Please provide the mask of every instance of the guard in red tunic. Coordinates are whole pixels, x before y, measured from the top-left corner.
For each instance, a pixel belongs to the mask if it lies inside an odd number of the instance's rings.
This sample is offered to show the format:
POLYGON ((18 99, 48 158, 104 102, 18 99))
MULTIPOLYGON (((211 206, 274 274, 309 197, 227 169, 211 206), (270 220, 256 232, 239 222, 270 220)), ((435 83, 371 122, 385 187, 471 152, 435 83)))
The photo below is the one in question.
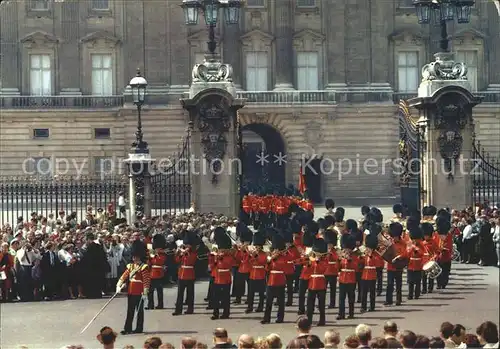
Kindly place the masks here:
POLYGON ((361 286, 362 290, 361 297, 361 314, 367 311, 367 299, 369 293, 370 303, 370 307, 368 311, 374 311, 375 309, 377 270, 376 272, 377 264, 377 256, 379 256, 375 250, 376 250, 378 243, 377 235, 375 233, 371 233, 366 236, 365 243, 366 250, 363 259, 363 267, 361 279, 361 286))
POLYGON ((248 284, 249 280, 249 276, 251 268, 249 261, 248 247, 252 241, 253 235, 252 231, 245 225, 240 222, 237 227, 237 233, 242 244, 235 253, 235 257, 238 264, 238 268, 235 274, 233 288, 233 293, 236 298, 235 299, 234 304, 241 304, 241 299, 245 293, 246 284, 248 284))
POLYGON ((283 323, 285 312, 285 295, 286 277, 285 272, 289 259, 288 257, 284 255, 285 251, 285 242, 283 238, 280 234, 275 234, 272 238, 272 251, 268 259, 268 268, 269 274, 267 284, 265 313, 263 319, 260 323, 265 324, 270 323, 273 304, 274 300, 277 299, 278 307, 277 318, 276 323, 283 323))
POLYGON ((327 244, 328 250, 327 259, 328 265, 325 274, 327 285, 330 289, 329 306, 330 309, 335 308, 336 304, 337 278, 338 278, 339 268, 340 261, 336 251, 337 241, 338 237, 336 232, 332 229, 325 229, 325 241, 327 244))
POLYGON ((393 259, 392 263, 388 263, 387 268, 387 279, 386 300, 384 305, 393 305, 393 299, 394 287, 396 287, 396 305, 399 306, 402 302, 402 278, 404 267, 402 267, 396 262, 407 259, 407 250, 406 252, 407 245, 405 241, 401 239, 403 231, 403 226, 397 222, 392 222, 389 227, 389 232, 395 246, 397 255, 393 259))
POLYGON ((348 300, 349 314, 349 318, 354 318, 355 291, 356 285, 356 272, 358 272, 360 262, 358 256, 352 253, 353 250, 356 246, 356 239, 348 234, 344 234, 341 238, 341 245, 343 249, 340 261, 339 286, 339 313, 337 317, 337 320, 345 319, 345 305, 346 297, 348 300))
POLYGON ((151 309, 155 309, 154 304, 154 293, 156 289, 158 300, 158 305, 156 309, 164 309, 163 288, 163 281, 166 262, 167 257, 164 251, 166 247, 166 240, 163 234, 160 233, 153 236, 153 242, 152 246, 153 250, 150 256, 149 262, 150 266, 151 282, 151 286, 149 290, 148 299, 148 306, 145 310, 151 309))
POLYGON ((311 323, 312 321, 315 308, 316 299, 318 299, 318 307, 320 315, 320 319, 316 326, 324 326, 326 321, 325 309, 326 307, 326 292, 327 284, 325 274, 325 272, 328 266, 327 253, 327 243, 322 239, 315 239, 313 246, 313 256, 308 258, 312 258, 311 265, 311 273, 308 284, 307 309, 307 315, 311 323))
MULTIPOLYGON (((299 278, 298 303, 298 315, 302 315, 306 313, 306 294, 308 289, 309 281, 311 274, 311 261, 308 255, 303 254, 300 260, 301 266, 301 270, 299 278)), ((312 248, 315 238, 308 230, 303 236, 303 243, 306 248, 312 248)))
POLYGON ((182 310, 184 301, 184 293, 186 293, 187 310, 185 314, 194 314, 194 285, 196 277, 194 268, 198 258, 195 247, 197 240, 193 233, 185 231, 183 242, 184 246, 176 251, 175 259, 177 264, 179 264, 178 275, 178 284, 176 304, 174 313, 171 315, 176 316, 182 314, 182 310))
POLYGON ((116 291, 120 292, 127 281, 129 281, 128 290, 127 314, 124 328, 120 333, 124 335, 132 333, 143 333, 144 317, 144 303, 147 299, 150 285, 150 274, 148 265, 146 261, 147 252, 146 247, 141 241, 137 240, 133 242, 131 249, 132 259, 132 263, 128 264, 125 271, 120 278, 116 286, 116 291), (137 318, 136 329, 132 330, 134 315, 137 309, 137 318))
POLYGON ((287 266, 285 270, 286 280, 286 295, 287 293, 286 302, 286 306, 293 306, 294 283, 295 267, 296 260, 298 260, 301 258, 301 254, 298 249, 293 243, 293 235, 291 231, 285 228, 282 232, 282 236, 284 237, 286 248, 285 254, 288 259, 287 266))
POLYGON ((411 242, 407 249, 407 253, 409 260, 407 271, 408 285, 408 299, 411 300, 414 298, 419 300, 421 292, 422 273, 425 249, 422 242, 423 236, 421 229, 417 226, 418 227, 413 227, 409 230, 409 234, 411 242))
POLYGON ((214 238, 219 250, 214 257, 215 269, 215 277, 213 287, 214 302, 212 320, 220 319, 228 319, 230 315, 230 304, 232 277, 232 269, 236 262, 234 255, 235 252, 232 248, 232 241, 224 228, 219 227, 214 230, 214 238), (223 311, 220 317, 220 311, 221 307, 223 311))
POLYGON ((451 218, 449 214, 445 211, 441 210, 436 221, 437 231, 436 242, 439 248, 439 252, 437 261, 441 268, 442 272, 437 278, 437 289, 445 289, 449 281, 449 277, 451 269, 453 245, 453 239, 451 231, 451 218))
MULTIPOLYGON (((428 222, 421 223, 421 228, 424 238, 422 243, 424 248, 423 265, 430 261, 434 259, 437 252, 437 246, 433 238, 434 228, 432 224, 428 222)), ((434 278, 428 278, 424 272, 422 278, 422 294, 432 293, 434 288, 434 278)))
POLYGON ((249 253, 249 259, 248 261, 251 269, 249 277, 249 287, 247 300, 248 304, 245 313, 249 313, 253 312, 255 293, 259 293, 259 301, 256 312, 262 312, 264 309, 264 304, 266 285, 266 278, 267 254, 262 250, 266 240, 265 234, 261 232, 258 232, 253 235, 253 251, 249 253))

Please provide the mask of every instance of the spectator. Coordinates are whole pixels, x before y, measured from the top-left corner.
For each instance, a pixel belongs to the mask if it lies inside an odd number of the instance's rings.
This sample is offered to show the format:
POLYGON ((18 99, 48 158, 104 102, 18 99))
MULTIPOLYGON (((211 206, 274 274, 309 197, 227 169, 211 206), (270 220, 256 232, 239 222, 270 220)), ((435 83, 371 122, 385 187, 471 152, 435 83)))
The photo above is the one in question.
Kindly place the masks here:
POLYGON ((283 346, 280 336, 278 334, 272 333, 266 337, 267 347, 270 349, 281 349, 283 346))
POLYGON ((269 345, 266 337, 259 337, 255 342, 255 348, 258 349, 270 349, 270 347, 269 345))
POLYGON ((456 324, 453 329, 451 339, 454 343, 457 346, 461 345, 465 340, 466 330, 464 326, 460 324, 456 324))
POLYGON ((213 337, 214 343, 213 349, 214 348, 237 348, 236 346, 232 344, 230 339, 228 337, 228 333, 226 329, 222 328, 216 328, 213 333, 214 339, 213 337))
POLYGON ((346 349, 356 349, 359 347, 360 343, 358 337, 355 335, 350 335, 344 339, 343 348, 346 349))
POLYGON ((124 349, 135 349, 134 346, 130 345, 126 345, 126 346, 122 348, 124 349))
POLYGON ((162 344, 162 342, 160 338, 158 337, 149 337, 144 343, 143 349, 159 349, 162 344))
POLYGON ((417 337, 415 333, 411 331, 406 330, 401 333, 400 340, 403 349, 410 349, 415 348, 416 340, 417 342, 417 337))
POLYGON ((197 341, 197 340, 191 337, 183 337, 181 341, 181 348, 184 349, 194 349, 196 345, 197 341))
POLYGON ((481 345, 477 336, 473 334, 466 334, 463 347, 468 348, 481 348, 481 345))
POLYGON ((104 349, 114 349, 114 344, 116 340, 117 336, 117 333, 113 331, 110 327, 106 326, 102 328, 97 336, 97 340, 102 344, 104 349))
POLYGON ((306 316, 301 316, 297 319, 296 324, 296 328, 298 332, 298 334, 297 338, 301 337, 305 337, 309 335, 310 333, 311 328, 312 324, 308 317, 306 316))
POLYGON ((245 334, 243 334, 239 337, 238 342, 238 348, 241 349, 253 349, 255 344, 252 336, 245 334))
MULTIPOLYGON (((194 348, 197 349, 208 349, 208 345, 207 345, 203 343, 197 342, 194 348)), ((172 345, 172 348, 164 348, 167 349, 175 349, 172 345)))
POLYGON ((387 321, 384 325, 384 338, 387 340, 388 344, 388 348, 394 349, 402 347, 400 343, 397 339, 398 333, 398 328, 396 323, 392 321, 387 321))
POLYGON ((359 324, 355 329, 355 333, 359 340, 360 344, 359 348, 362 349, 369 348, 369 342, 371 341, 372 337, 372 333, 371 328, 367 325, 363 324, 359 324))
MULTIPOLYGON (((388 348, 388 341, 385 339, 381 337, 374 338, 371 342, 369 347, 372 349, 384 349, 388 348)), ((425 349, 427 349, 426 347, 425 349)))
POLYGON ((325 348, 338 348, 338 347, 340 343, 340 334, 336 331, 331 330, 327 330, 324 336, 324 340, 325 348))
POLYGON ((438 337, 432 337, 430 340, 429 344, 429 348, 434 349, 444 349, 446 345, 445 341, 442 338, 438 337))
POLYGON ((479 341, 483 348, 487 349, 488 348, 499 348, 499 337, 497 325, 490 321, 486 321, 479 326, 476 330, 476 333, 479 341))
POLYGON ((170 343, 164 343, 158 348, 161 349, 175 349, 175 347, 170 343))
POLYGON ((417 338, 416 343, 414 348, 417 349, 428 349, 430 344, 430 340, 428 337, 421 335, 417 335, 417 338))
POLYGON ((451 340, 451 337, 453 333, 454 325, 449 322, 444 322, 441 324, 440 331, 440 335, 445 344, 445 348, 455 348, 456 344, 451 340))
POLYGON ((323 343, 318 336, 314 335, 310 335, 307 337, 306 348, 309 349, 320 349, 324 348, 324 344, 323 343))

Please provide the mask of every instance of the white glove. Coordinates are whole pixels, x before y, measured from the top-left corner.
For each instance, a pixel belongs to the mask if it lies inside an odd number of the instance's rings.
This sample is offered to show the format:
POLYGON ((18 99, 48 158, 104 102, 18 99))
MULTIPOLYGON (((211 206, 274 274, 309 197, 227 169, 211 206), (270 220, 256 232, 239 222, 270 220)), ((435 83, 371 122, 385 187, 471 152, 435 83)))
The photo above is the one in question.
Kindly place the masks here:
POLYGON ((120 293, 122 289, 122 287, 123 285, 119 283, 116 285, 116 293, 120 293))
POLYGON ((143 294, 142 297, 143 304, 147 304, 146 303, 148 300, 148 296, 145 294, 143 294))

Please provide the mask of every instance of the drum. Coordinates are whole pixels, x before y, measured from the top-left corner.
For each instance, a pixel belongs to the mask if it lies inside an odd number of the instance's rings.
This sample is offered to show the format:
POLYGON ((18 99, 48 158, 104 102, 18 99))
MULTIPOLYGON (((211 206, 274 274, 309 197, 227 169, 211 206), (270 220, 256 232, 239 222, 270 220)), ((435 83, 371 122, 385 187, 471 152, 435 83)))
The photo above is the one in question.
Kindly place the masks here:
POLYGON ((442 272, 442 269, 437 262, 433 261, 429 261, 423 266, 423 270, 429 278, 434 279, 438 277, 442 272))
MULTIPOLYGON (((392 263, 393 259, 398 255, 397 251, 391 239, 387 238, 382 232, 378 236, 378 245, 376 251, 378 253, 382 256, 383 259, 389 263, 392 263)), ((398 269, 402 269, 406 267, 408 263, 408 259, 398 259, 392 264, 398 269)))

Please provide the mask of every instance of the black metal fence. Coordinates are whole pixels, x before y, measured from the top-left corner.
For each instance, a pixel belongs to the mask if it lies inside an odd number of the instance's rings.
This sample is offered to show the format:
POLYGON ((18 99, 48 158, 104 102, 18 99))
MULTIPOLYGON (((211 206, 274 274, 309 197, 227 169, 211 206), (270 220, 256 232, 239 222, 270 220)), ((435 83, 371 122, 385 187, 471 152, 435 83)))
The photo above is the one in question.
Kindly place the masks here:
POLYGON ((75 211, 79 220, 83 220, 88 206, 92 206, 96 210, 101 207, 105 212, 108 205, 112 203, 116 206, 120 190, 126 193, 128 188, 126 178, 109 179, 103 180, 99 178, 81 178, 77 180, 70 178, 49 178, 45 179, 35 178, 0 178, 0 224, 10 223, 12 225, 16 223, 18 217, 22 217, 26 220, 30 218, 33 212, 46 217, 52 213, 55 219, 59 211, 63 210, 68 214, 75 211))
POLYGON ((500 158, 493 157, 486 151, 479 141, 474 141, 472 152, 473 165, 471 170, 473 179, 473 202, 482 204, 486 203, 500 205, 500 158))

